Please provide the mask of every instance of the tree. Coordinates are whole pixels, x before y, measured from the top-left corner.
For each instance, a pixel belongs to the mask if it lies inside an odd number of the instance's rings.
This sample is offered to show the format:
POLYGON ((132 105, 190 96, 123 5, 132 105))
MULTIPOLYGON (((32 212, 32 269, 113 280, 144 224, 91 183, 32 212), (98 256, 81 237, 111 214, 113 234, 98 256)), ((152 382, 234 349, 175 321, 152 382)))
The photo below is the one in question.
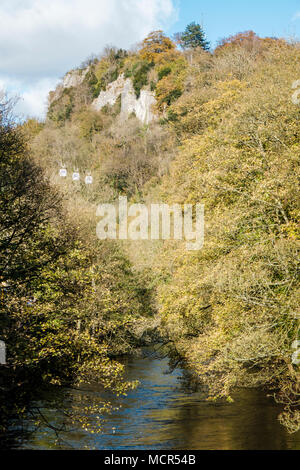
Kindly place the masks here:
POLYGON ((256 35, 256 33, 250 30, 250 31, 241 32, 222 39, 218 41, 218 46, 215 51, 217 53, 225 48, 230 47, 243 47, 249 51, 253 50, 254 46, 259 44, 263 42, 263 41, 260 37, 256 35))
POLYGON ((299 199, 297 190, 299 183, 299 108, 291 101, 290 78, 300 58, 300 48, 276 41, 268 42, 265 52, 253 66, 256 57, 240 47, 240 36, 235 46, 226 47, 220 55, 213 54, 214 67, 190 67, 183 96, 171 109, 177 119, 172 122, 179 141, 183 144, 159 186, 151 188, 152 194, 160 194, 165 203, 204 202, 207 213, 207 241, 202 251, 193 255, 184 253, 184 247, 165 247, 156 255, 159 260, 157 278, 169 269, 170 276, 165 284, 159 285, 158 300, 162 322, 162 331, 168 333, 173 349, 195 370, 201 383, 209 386, 209 398, 227 397, 234 386, 263 386, 275 389, 276 400, 286 407, 279 420, 292 432, 300 431, 300 371, 294 346, 299 339, 299 199), (245 71, 243 80, 235 77, 236 61, 241 48, 250 67, 240 63, 240 69, 245 71))
MULTIPOLYGON (((62 195, 50 183, 43 169, 37 165, 26 142, 26 127, 17 126, 12 117, 13 102, 0 95, 0 337, 6 344, 8 353, 7 364, 0 372, 0 448, 4 447, 11 417, 22 418, 28 409, 36 418, 36 408, 30 405, 43 387, 77 384, 82 381, 96 380, 107 388, 119 394, 128 389, 129 384, 123 380, 123 366, 108 356, 108 349, 112 356, 114 334, 118 354, 122 352, 120 345, 129 344, 131 337, 124 327, 124 319, 131 325, 142 308, 142 290, 135 287, 135 280, 127 260, 100 245, 79 228, 78 224, 64 208, 62 195), (128 282, 125 287, 125 275, 128 282)), ((82 414, 69 416, 72 425, 75 418, 83 425, 82 414)))
MULTIPOLYGON (((51 188, 41 169, 29 157, 26 143, 20 129, 15 126, 11 119, 10 114, 13 102, 3 98, 0 102, 0 269, 2 281, 24 279, 38 275, 39 271, 49 262, 64 251, 63 242, 59 247, 39 235, 44 232, 50 221, 59 220, 61 226, 60 213, 61 215, 60 197, 57 191, 51 188), (43 250, 43 256, 37 255, 39 250, 43 250), (35 249, 35 254, 30 250, 35 249)), ((65 235, 65 242, 67 243, 70 235, 68 231, 65 235)))
POLYGON ((205 50, 209 50, 210 44, 206 39, 202 26, 193 22, 188 25, 183 33, 178 33, 175 35, 176 39, 180 46, 184 49, 194 49, 200 47, 205 50))
POLYGON ((175 49, 175 44, 171 40, 171 39, 164 35, 163 31, 159 30, 150 33, 144 40, 142 44, 142 48, 140 52, 141 57, 145 60, 156 63, 157 59, 160 54, 168 52, 175 49))

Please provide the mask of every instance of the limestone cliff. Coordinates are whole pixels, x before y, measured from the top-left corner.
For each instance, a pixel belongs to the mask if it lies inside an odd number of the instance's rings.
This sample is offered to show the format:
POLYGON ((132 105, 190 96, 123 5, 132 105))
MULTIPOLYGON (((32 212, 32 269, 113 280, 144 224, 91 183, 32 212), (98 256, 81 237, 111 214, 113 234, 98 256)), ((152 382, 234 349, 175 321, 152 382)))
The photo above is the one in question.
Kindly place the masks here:
MULTIPOLYGON (((99 95, 92 103, 91 107, 99 112, 103 107, 108 105, 113 106, 119 97, 121 97, 121 107, 120 118, 125 121, 133 112, 139 120, 144 123, 147 124, 157 119, 153 109, 156 103, 155 94, 147 89, 141 90, 139 98, 137 98, 135 92, 131 78, 124 79, 124 74, 121 74, 118 79, 108 85, 106 91, 101 91, 99 95)), ((84 80, 90 68, 83 70, 74 70, 67 73, 54 91, 49 93, 49 105, 50 105, 61 97, 64 90, 70 88, 79 86, 84 80)))
POLYGON ((75 87, 81 84, 89 70, 89 68, 87 68, 83 70, 74 70, 69 72, 64 76, 62 84, 63 88, 66 88, 75 87))
POLYGON ((89 68, 85 68, 87 69, 81 70, 79 69, 68 72, 63 78, 56 88, 55 91, 50 92, 49 97, 49 104, 50 104, 56 100, 59 99, 64 89, 65 89, 78 86, 84 81, 85 77, 89 70, 89 68))
POLYGON ((104 106, 109 105, 113 106, 121 95, 121 119, 126 120, 134 112, 136 116, 143 123, 147 124, 156 119, 156 115, 154 114, 153 107, 156 101, 154 93, 148 90, 142 90, 138 99, 136 96, 131 79, 125 79, 123 74, 121 74, 116 81, 109 84, 106 91, 101 91, 98 97, 93 101, 92 106, 95 110, 101 110, 104 106))

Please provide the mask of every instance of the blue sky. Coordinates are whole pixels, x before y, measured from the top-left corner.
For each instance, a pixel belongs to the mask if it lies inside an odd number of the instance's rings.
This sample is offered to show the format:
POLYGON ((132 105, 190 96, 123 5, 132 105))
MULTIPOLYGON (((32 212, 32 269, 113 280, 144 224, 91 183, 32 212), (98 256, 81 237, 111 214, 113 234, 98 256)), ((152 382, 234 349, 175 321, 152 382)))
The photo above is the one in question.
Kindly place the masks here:
POLYGON ((82 61, 92 54, 99 54, 107 44, 127 48, 140 42, 150 31, 162 29, 169 35, 184 30, 187 24, 193 21, 202 23, 213 48, 218 39, 240 32, 251 29, 261 36, 300 37, 300 0, 254 0, 250 1, 240 0, 70 0, 0 0, 0 89, 6 90, 13 95, 19 95, 20 99, 17 110, 23 117, 32 116, 44 118, 47 107, 47 97, 50 90, 55 88, 59 80, 66 72, 80 65, 82 61))
POLYGON ((176 3, 179 10, 178 21, 167 29, 169 34, 183 30, 188 23, 194 21, 202 23, 209 39, 214 46, 217 40, 235 33, 248 30, 254 30, 258 35, 265 36, 277 36, 281 37, 296 36, 300 37, 300 0, 254 0, 250 1, 240 0, 212 0, 208 1, 196 0, 182 0, 174 3, 176 3))

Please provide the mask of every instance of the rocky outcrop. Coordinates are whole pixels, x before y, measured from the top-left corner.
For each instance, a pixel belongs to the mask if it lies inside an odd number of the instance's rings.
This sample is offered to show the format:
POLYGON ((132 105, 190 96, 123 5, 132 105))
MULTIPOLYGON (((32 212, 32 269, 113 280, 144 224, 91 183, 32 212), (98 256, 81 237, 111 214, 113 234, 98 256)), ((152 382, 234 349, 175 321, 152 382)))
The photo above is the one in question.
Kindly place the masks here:
POLYGON ((63 78, 54 91, 49 93, 49 104, 50 104, 60 98, 61 95, 64 89, 75 87, 79 86, 84 80, 85 77, 89 70, 89 68, 87 68, 83 70, 76 69, 78 70, 73 70, 67 73, 63 78))
POLYGON ((120 75, 117 80, 108 85, 106 91, 102 91, 92 104, 92 107, 96 110, 100 110, 107 105, 113 106, 116 102, 120 95, 121 97, 121 111, 120 118, 126 120, 133 112, 139 120, 144 123, 147 124, 156 119, 156 116, 153 111, 153 107, 156 102, 153 92, 146 90, 142 90, 138 99, 136 97, 132 82, 129 78, 125 79, 123 75, 120 75))
MULTIPOLYGON (((108 85, 106 91, 101 91, 98 97, 92 102, 92 108, 99 111, 105 106, 109 105, 112 106, 116 103, 117 99, 121 96, 121 106, 120 119, 125 120, 134 113, 139 120, 144 123, 147 124, 157 119, 153 109, 156 102, 154 93, 148 90, 141 90, 139 98, 137 98, 133 86, 131 79, 125 79, 122 73, 118 78, 118 79, 108 85)), ((74 70, 67 73, 54 91, 49 93, 49 105, 60 98, 64 89, 75 87, 79 86, 84 80, 89 68, 82 70, 74 70)))
POLYGON ((64 88, 69 88, 79 86, 83 81, 85 77, 88 72, 89 68, 87 68, 83 70, 74 70, 69 72, 65 75, 63 79, 62 86, 64 88))
POLYGON ((101 91, 98 97, 93 101, 92 106, 97 111, 101 110, 104 106, 108 105, 113 106, 116 102, 118 98, 122 93, 124 89, 125 84, 124 77, 123 75, 120 75, 117 80, 108 85, 106 91, 101 91))

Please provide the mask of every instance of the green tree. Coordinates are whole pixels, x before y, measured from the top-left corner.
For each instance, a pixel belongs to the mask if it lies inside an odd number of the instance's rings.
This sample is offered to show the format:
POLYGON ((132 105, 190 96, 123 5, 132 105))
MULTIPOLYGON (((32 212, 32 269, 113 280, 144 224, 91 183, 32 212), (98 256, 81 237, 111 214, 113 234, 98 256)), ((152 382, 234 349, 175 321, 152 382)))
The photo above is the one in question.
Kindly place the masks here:
POLYGON ((194 49, 200 47, 205 50, 209 50, 210 44, 206 39, 202 26, 193 22, 188 25, 183 33, 179 33, 176 35, 177 41, 183 49, 194 49))
MULTIPOLYGON (((134 340, 128 329, 133 328, 146 296, 146 291, 136 283, 127 260, 116 254, 110 246, 106 249, 78 226, 64 207, 64 200, 59 192, 50 183, 43 169, 36 164, 25 141, 22 127, 15 124, 12 115, 13 102, 0 95, 0 337, 7 346, 7 366, 0 369, 0 449, 5 445, 11 417, 22 418, 29 409, 36 415, 30 404, 44 387, 67 386, 94 380, 118 394, 125 392, 132 385, 123 380, 123 366, 111 358, 115 351, 119 353, 130 347, 134 340)), ((72 424, 75 418, 85 427, 82 416, 75 414, 69 417, 72 424)))

